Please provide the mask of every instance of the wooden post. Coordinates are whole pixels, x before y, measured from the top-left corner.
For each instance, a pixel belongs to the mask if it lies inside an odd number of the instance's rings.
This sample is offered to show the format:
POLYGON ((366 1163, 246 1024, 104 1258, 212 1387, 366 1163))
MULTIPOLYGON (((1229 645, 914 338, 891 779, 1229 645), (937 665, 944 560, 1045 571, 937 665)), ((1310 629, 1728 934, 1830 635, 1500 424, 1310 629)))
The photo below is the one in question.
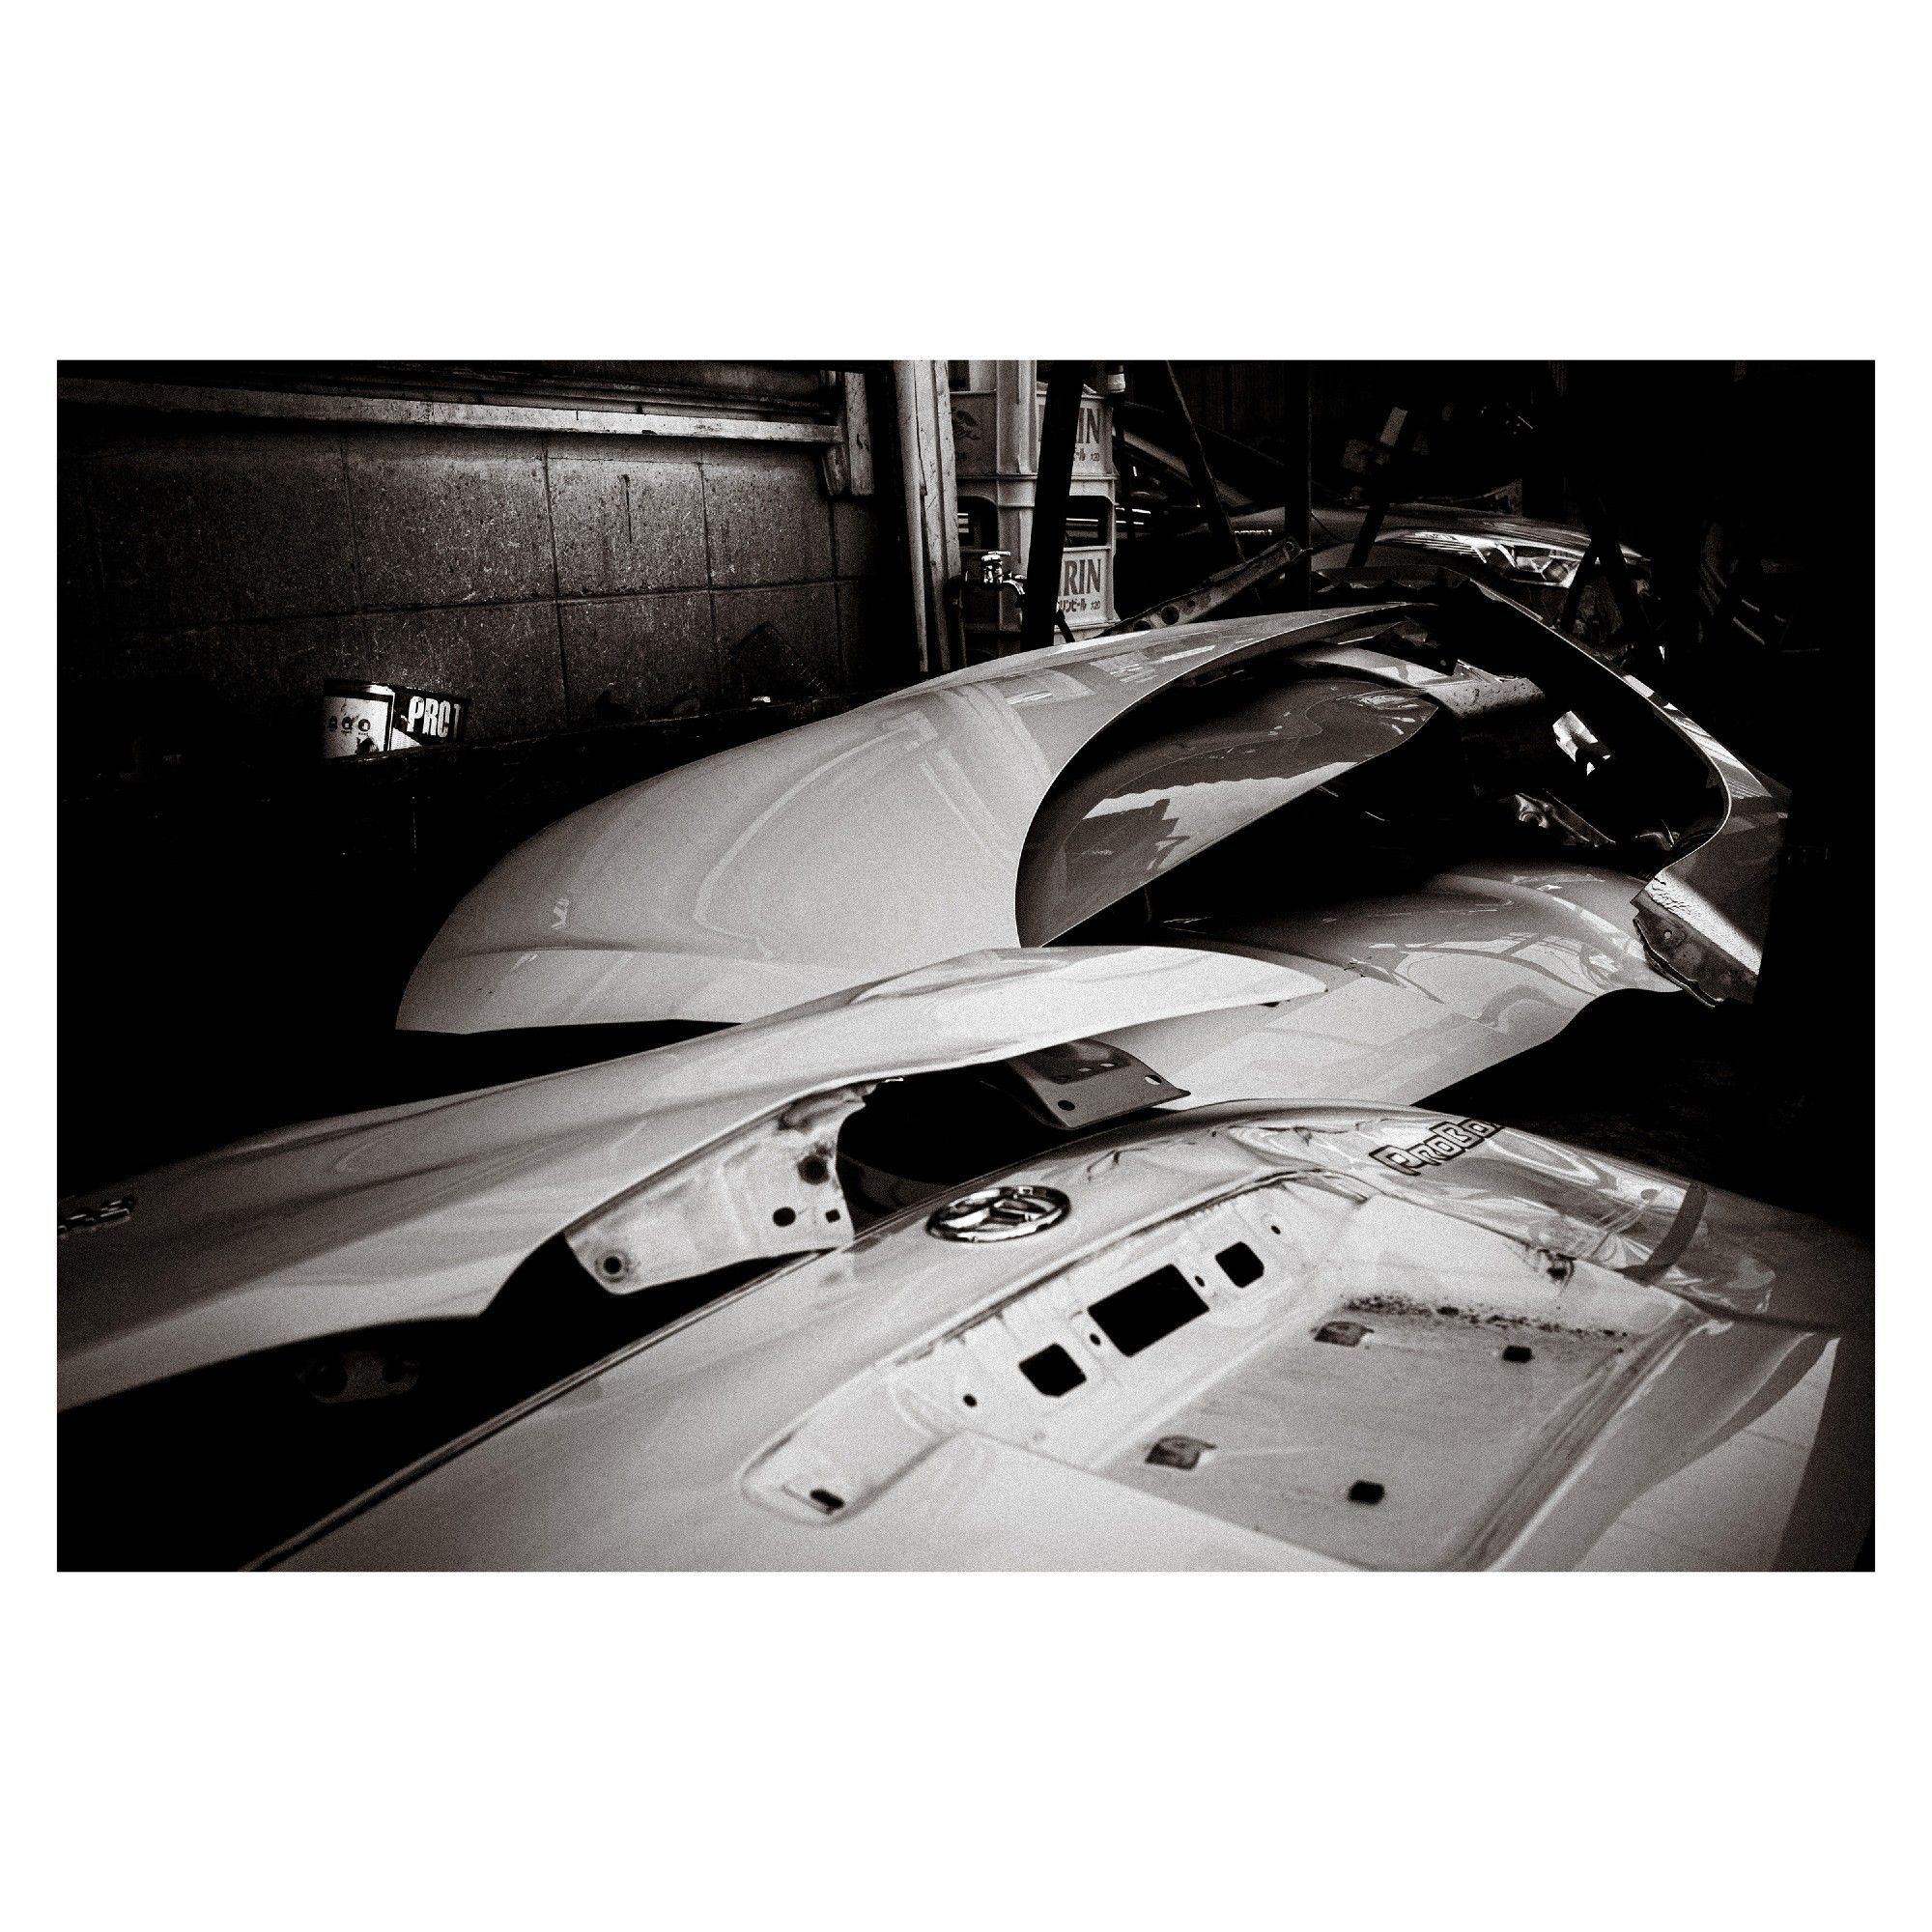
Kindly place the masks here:
POLYGON ((893 369, 910 589, 910 613, 922 676, 930 676, 946 667, 935 662, 926 612, 927 599, 924 550, 923 487, 919 456, 917 363, 894 362, 893 369))
POLYGON ((912 592, 914 629, 923 673, 931 676, 963 664, 957 585, 962 572, 957 524, 957 495, 948 378, 944 361, 906 361, 894 364, 912 592))
POLYGON ((828 496, 863 497, 874 495, 875 475, 865 372, 858 370, 833 371, 841 398, 838 440, 821 450, 821 469, 828 496))
POLYGON ((959 529, 957 479, 948 362, 942 359, 930 362, 932 420, 935 434, 935 481, 930 498, 932 534, 930 549, 937 629, 949 667, 959 668, 965 665, 963 623, 963 566, 959 529))

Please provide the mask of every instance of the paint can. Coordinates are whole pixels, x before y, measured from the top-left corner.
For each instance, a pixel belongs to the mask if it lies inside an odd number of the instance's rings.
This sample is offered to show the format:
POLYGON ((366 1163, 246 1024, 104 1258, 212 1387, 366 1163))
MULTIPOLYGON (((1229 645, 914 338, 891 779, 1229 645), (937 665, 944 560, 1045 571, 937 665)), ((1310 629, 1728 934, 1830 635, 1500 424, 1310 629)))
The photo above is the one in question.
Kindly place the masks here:
POLYGON ((467 719, 467 699, 458 695, 348 680, 327 680, 324 687, 323 753, 326 757, 354 756, 461 741, 467 719))
POLYGON ((388 751, 397 692, 389 686, 343 680, 329 680, 325 683, 322 749, 324 757, 344 757, 388 751))

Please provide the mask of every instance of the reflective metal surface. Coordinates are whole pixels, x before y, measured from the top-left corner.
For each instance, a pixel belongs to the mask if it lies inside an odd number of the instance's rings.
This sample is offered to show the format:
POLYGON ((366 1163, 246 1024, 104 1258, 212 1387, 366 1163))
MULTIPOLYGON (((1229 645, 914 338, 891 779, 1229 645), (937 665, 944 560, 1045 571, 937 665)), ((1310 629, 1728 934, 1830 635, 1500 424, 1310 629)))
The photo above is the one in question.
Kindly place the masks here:
POLYGON ((509 854, 455 910, 416 968, 398 1014, 401 1027, 456 1032, 636 1019, 742 1020, 977 949, 1020 944, 1014 886, 1027 831, 1055 780, 1102 728, 1183 678, 1262 655, 1300 638, 1377 628, 1375 612, 1219 621, 1149 637, 1098 639, 972 668, 665 774, 570 815, 509 854))
POLYGON ((1049 796, 1029 833, 1017 884, 1019 935, 1027 945, 1047 943, 1275 810, 1407 741, 1438 713, 1431 698, 1359 678, 1335 675, 1298 678, 1163 729, 1153 739, 1094 759, 1049 796))

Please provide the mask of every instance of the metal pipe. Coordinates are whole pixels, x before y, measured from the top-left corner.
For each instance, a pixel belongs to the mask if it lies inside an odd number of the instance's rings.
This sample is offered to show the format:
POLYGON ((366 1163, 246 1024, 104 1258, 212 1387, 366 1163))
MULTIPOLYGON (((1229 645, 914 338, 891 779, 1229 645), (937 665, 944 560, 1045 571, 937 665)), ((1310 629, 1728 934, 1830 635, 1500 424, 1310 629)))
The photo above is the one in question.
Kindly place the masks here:
POLYGON ((1061 360, 1050 365, 1036 483, 1034 515, 1022 613, 1021 650, 1034 650, 1052 643, 1058 609, 1066 522, 1080 407, 1087 364, 1061 360))
MULTIPOLYGON (((1350 567, 1364 565, 1375 544, 1399 484, 1406 482, 1410 453, 1426 416, 1423 411, 1412 407, 1400 412, 1385 428, 1379 444, 1383 459, 1369 482, 1369 501, 1349 557, 1350 567)), ((1433 406, 1427 413, 1432 417, 1437 406, 1433 406)))
POLYGON ((1206 521, 1229 565, 1239 565, 1244 559, 1244 551, 1229 518, 1197 428, 1189 412, 1173 362, 1163 361, 1158 364, 1168 394, 1170 407, 1180 432, 1181 449, 1195 492, 1200 499, 1206 521))
POLYGON ((1283 574, 1282 592, 1288 609, 1306 610, 1312 606, 1312 393, 1311 365, 1304 361, 1284 363, 1285 414, 1283 451, 1287 494, 1283 508, 1283 539, 1296 545, 1301 553, 1283 574))

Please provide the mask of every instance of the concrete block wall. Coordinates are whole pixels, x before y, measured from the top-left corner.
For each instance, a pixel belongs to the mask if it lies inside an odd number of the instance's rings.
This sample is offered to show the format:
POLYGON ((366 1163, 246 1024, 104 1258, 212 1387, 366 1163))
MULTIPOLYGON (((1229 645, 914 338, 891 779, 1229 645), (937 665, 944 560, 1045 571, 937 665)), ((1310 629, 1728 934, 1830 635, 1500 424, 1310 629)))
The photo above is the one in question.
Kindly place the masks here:
POLYGON ((245 420, 62 404, 60 471, 62 727, 116 713, 228 760, 256 764, 316 758, 323 682, 343 676, 457 693, 470 699, 468 738, 480 743, 781 699, 884 689, 916 676, 895 497, 829 498, 810 446, 609 435, 245 420))

